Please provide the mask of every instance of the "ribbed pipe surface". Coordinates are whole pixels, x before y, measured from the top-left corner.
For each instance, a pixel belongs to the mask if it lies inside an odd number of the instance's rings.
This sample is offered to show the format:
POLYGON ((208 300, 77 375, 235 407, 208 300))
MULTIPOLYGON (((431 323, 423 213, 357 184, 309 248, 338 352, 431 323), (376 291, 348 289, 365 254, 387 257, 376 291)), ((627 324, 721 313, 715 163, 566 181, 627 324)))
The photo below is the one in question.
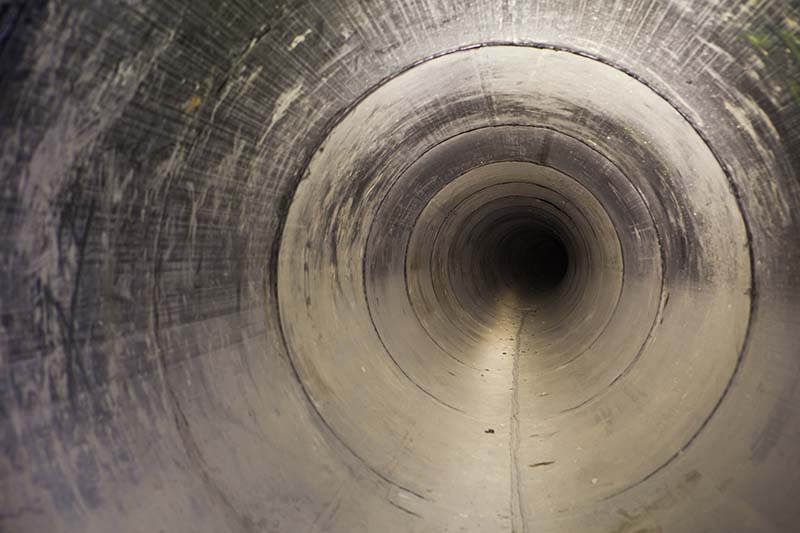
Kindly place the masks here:
POLYGON ((800 3, 789 1, 515 1, 377 0, 65 2, 36 1, 0 4, 0 220, 4 229, 0 250, 0 530, 18 532, 506 531, 519 532, 786 532, 800 529, 800 335, 800 275, 800 3))

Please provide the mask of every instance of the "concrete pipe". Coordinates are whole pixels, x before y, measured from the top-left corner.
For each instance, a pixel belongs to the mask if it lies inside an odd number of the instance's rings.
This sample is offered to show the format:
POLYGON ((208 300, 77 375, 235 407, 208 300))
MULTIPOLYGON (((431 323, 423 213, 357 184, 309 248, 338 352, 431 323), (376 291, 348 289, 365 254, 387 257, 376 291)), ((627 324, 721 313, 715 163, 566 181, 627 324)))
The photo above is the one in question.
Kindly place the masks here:
POLYGON ((2 224, 0 304, 0 530, 12 532, 301 532, 784 532, 800 530, 800 301, 800 7, 795 0, 497 1, 493 0, 99 1, 4 0, 0 5, 0 220, 2 224))

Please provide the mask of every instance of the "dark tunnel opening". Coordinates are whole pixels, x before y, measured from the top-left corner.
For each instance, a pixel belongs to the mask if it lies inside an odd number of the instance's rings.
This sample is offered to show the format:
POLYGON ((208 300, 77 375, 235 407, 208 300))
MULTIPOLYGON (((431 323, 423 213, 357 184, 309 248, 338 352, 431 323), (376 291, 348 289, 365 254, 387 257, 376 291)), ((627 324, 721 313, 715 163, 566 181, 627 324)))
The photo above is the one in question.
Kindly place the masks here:
POLYGON ((566 276, 569 264, 569 258, 566 246, 559 236, 548 229, 540 226, 534 221, 520 221, 517 227, 510 229, 508 234, 501 237, 500 241, 495 247, 494 268, 499 272, 498 277, 509 280, 508 284, 530 299, 535 299, 537 295, 556 289, 566 276))

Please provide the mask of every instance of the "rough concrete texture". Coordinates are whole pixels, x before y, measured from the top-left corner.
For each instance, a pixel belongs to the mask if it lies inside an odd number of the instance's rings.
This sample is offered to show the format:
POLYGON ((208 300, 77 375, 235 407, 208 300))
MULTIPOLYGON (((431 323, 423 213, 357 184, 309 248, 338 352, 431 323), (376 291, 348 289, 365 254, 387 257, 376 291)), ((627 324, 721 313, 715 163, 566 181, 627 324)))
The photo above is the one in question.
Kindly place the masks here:
POLYGON ((0 530, 11 532, 457 532, 786 532, 800 529, 800 298, 800 4, 795 0, 374 0, 123 0, 3 0, 0 11, 0 530))

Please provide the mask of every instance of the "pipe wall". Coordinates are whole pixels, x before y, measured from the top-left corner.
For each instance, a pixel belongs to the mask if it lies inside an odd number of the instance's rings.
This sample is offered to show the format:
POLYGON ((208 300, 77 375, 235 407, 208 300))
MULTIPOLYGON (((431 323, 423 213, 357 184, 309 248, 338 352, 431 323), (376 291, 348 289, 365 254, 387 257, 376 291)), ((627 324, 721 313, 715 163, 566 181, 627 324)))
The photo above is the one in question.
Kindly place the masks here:
POLYGON ((545 532, 785 532, 798 530, 800 487, 800 344, 798 340, 800 240, 800 6, 795 0, 530 2, 425 0, 165 1, 36 1, 0 5, 0 369, 0 530, 72 532, 482 531, 545 532))

